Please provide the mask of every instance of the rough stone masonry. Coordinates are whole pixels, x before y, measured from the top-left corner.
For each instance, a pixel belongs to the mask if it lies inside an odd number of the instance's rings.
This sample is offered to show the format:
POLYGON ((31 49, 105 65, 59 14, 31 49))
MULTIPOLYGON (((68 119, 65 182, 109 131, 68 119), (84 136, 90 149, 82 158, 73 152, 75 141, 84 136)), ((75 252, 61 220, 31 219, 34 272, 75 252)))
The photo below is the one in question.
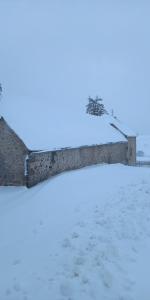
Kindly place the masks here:
POLYGON ((3 186, 13 186, 26 185, 26 178, 24 173, 25 163, 25 158, 29 151, 23 142, 9 126, 3 118, 1 116, 0 121, 0 185, 3 186))

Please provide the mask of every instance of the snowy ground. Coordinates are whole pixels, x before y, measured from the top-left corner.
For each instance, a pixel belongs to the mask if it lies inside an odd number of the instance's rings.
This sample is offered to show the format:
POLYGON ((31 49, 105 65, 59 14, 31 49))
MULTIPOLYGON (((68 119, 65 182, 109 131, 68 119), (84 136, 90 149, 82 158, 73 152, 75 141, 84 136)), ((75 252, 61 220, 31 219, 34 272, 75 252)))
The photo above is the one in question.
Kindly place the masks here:
POLYGON ((25 188, 0 188, 0 300, 51 300, 93 300, 150 300, 150 287, 149 283, 150 273, 150 263, 149 259, 150 247, 150 168, 127 167, 120 165, 108 166, 104 165, 82 169, 82 170, 65 173, 54 178, 29 190, 25 188))
MULTIPOLYGON (((0 103, 0 113, 24 140, 30 148, 39 149, 68 146, 73 146, 72 142, 85 143, 100 143, 107 136, 103 126, 102 131, 95 122, 96 130, 88 123, 81 124, 81 115, 85 114, 85 106, 89 95, 93 97, 97 95, 103 98, 105 105, 114 110, 119 119, 125 118, 125 123, 141 132, 148 133, 149 103, 149 38, 150 33, 149 18, 149 1, 115 1, 54 1, 14 0, 12 1, 0 1, 0 34, 1 38, 0 57, 0 81, 3 87, 3 97, 0 103), (66 125, 66 134, 60 132, 66 125), (142 107, 137 105, 142 100, 142 107), (55 134, 51 133, 54 128, 55 134)), ((29 190, 25 188, 0 188, 0 300, 150 300, 150 262, 149 258, 150 248, 150 168, 135 168, 118 165, 110 166, 104 165, 62 174, 29 190)), ((138 151, 144 151, 137 157, 146 160, 150 155, 149 138, 138 138, 138 151)))

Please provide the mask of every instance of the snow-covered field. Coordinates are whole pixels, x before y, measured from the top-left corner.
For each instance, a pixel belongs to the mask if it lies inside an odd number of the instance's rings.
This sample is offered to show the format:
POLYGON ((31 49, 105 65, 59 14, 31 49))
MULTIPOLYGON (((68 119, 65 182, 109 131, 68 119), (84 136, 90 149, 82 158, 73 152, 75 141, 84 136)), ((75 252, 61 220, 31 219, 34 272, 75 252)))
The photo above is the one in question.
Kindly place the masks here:
POLYGON ((19 300, 79 300, 101 300, 150 300, 150 287, 149 283, 150 273, 150 263, 149 259, 150 247, 150 168, 144 168, 128 167, 120 165, 103 165, 65 173, 54 178, 29 190, 25 188, 0 188, 0 300, 19 300))
MULTIPOLYGON (((149 115, 149 71, 150 67, 149 52, 149 37, 150 33, 149 18, 150 3, 146 1, 100 1, 22 0, 0 1, 0 35, 1 39, 0 56, 0 82, 3 88, 3 96, 0 105, 0 113, 25 142, 29 148, 38 149, 65 147, 112 141, 119 141, 113 128, 100 124, 99 119, 87 120, 85 110, 88 96, 101 96, 110 113, 112 109, 119 119, 124 120, 125 124, 141 134, 150 134, 148 125, 149 115)), ((150 168, 129 167, 121 165, 102 165, 62 174, 29 190, 25 188, 0 187, 0 300, 150 300, 150 258, 150 168)), ((150 136, 139 136, 137 140, 138 160, 150 160, 150 136)))

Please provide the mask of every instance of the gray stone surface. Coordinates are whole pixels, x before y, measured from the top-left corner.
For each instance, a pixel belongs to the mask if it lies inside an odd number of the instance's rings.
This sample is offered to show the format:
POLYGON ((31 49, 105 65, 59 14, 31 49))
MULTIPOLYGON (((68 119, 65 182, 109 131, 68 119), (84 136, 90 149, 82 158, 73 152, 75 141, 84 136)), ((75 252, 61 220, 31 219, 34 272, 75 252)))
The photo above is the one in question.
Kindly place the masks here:
POLYGON ((28 150, 25 145, 22 141, 8 125, 4 119, 0 117, 0 185, 3 186, 12 186, 25 185, 26 183, 26 179, 24 175, 24 168, 25 158, 28 153, 28 150))
POLYGON ((28 175, 27 182, 27 186, 30 187, 52 176, 64 171, 78 169, 83 167, 102 163, 106 163, 110 164, 115 163, 123 163, 127 164, 128 160, 127 156, 128 154, 128 142, 119 142, 117 143, 113 143, 102 145, 85 146, 78 148, 62 149, 62 150, 43 152, 34 152, 30 154, 27 163, 28 175))
POLYGON ((136 137, 129 136, 127 137, 128 143, 128 165, 135 165, 136 163, 136 137))

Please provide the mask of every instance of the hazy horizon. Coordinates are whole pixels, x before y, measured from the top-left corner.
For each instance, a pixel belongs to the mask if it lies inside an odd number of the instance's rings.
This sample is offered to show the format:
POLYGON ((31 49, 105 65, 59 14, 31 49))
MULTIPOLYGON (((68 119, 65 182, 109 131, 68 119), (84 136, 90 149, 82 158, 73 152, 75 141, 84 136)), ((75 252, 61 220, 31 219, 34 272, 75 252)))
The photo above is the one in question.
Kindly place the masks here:
POLYGON ((150 66, 149 54, 150 46, 149 38, 150 30, 150 21, 149 17, 150 5, 147 0, 142 2, 134 1, 103 1, 57 1, 36 1, 0 0, 0 35, 1 39, 0 56, 0 81, 3 87, 3 107, 13 109, 13 99, 26 99, 36 101, 41 105, 42 113, 52 108, 59 109, 66 106, 73 108, 83 110, 88 96, 94 97, 98 95, 104 99, 104 104, 110 109, 114 109, 115 114, 134 130, 142 134, 148 134, 149 130, 147 125, 149 120, 150 100, 149 74, 150 66))

